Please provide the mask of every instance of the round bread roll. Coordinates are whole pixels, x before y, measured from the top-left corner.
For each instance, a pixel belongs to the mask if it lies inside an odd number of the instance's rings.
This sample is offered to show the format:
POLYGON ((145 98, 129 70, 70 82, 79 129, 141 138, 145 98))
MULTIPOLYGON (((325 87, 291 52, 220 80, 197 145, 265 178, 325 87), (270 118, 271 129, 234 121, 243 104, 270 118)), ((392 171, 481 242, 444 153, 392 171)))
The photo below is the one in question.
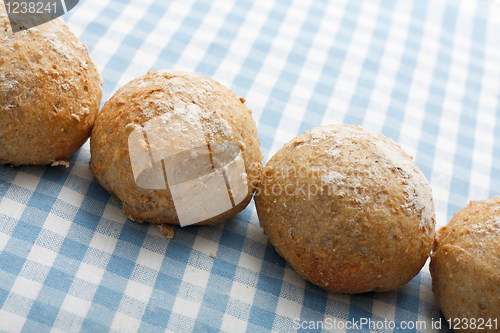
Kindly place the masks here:
POLYGON ((279 254, 305 279, 331 292, 344 293, 359 293, 373 291, 388 291, 406 283, 418 273, 429 255, 434 237, 435 215, 430 185, 410 156, 391 140, 376 132, 356 126, 340 125, 330 125, 313 129, 298 136, 277 152, 265 166, 255 197, 260 224, 279 254))
POLYGON ((447 225, 443 227, 437 232, 436 239, 431 259, 430 268, 432 279, 433 291, 443 314, 449 321, 454 331, 467 332, 500 332, 500 300, 499 296, 500 286, 500 196, 489 200, 472 201, 464 208, 456 213, 447 225))
POLYGON ((13 34, 3 2, 0 6, 0 42, 2 46, 0 52, 0 164, 10 163, 15 165, 28 164, 49 164, 67 159, 77 151, 88 138, 99 109, 102 93, 102 79, 90 57, 87 47, 74 36, 61 18, 56 19, 40 26, 13 34))
POLYGON ((151 72, 132 81, 120 89, 115 94, 104 106, 97 119, 91 137, 91 155, 90 170, 103 187, 122 201, 125 215, 133 221, 176 224, 210 224, 224 221, 244 209, 251 199, 262 167, 262 157, 256 126, 249 109, 244 105, 244 100, 239 98, 229 89, 214 81, 192 73, 166 70, 151 72))

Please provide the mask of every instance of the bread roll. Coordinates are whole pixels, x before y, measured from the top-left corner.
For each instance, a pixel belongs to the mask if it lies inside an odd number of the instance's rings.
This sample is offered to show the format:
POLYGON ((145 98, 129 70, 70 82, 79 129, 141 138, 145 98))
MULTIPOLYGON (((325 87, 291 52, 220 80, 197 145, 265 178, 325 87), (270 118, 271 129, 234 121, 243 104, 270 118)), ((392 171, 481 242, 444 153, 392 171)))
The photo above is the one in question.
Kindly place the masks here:
POLYGON ((90 170, 103 187, 122 201, 124 211, 127 217, 137 222, 165 223, 186 225, 191 224, 209 224, 224 221, 246 207, 251 199, 262 165, 262 157, 256 126, 250 111, 232 91, 216 82, 192 73, 166 70, 152 72, 125 85, 105 104, 97 120, 91 136, 91 157, 90 170))
POLYGON ((435 245, 431 258, 430 268, 432 276, 433 291, 441 310, 455 331, 464 332, 500 332, 500 316, 500 196, 488 200, 472 201, 464 208, 456 213, 447 225, 437 232, 435 245))
POLYGON ((276 153, 265 166, 255 197, 260 224, 279 254, 305 279, 331 292, 344 293, 356 293, 391 290, 408 282, 419 272, 429 255, 434 237, 435 215, 430 185, 421 171, 408 155, 391 140, 376 132, 356 126, 340 125, 330 125, 313 129, 298 136, 276 153))
POLYGON ((0 104, 0 164, 48 164, 67 159, 77 151, 89 137, 94 121, 99 109, 102 92, 102 79, 90 57, 87 47, 70 32, 63 20, 59 18, 37 27, 13 34, 3 2, 0 6, 0 104))

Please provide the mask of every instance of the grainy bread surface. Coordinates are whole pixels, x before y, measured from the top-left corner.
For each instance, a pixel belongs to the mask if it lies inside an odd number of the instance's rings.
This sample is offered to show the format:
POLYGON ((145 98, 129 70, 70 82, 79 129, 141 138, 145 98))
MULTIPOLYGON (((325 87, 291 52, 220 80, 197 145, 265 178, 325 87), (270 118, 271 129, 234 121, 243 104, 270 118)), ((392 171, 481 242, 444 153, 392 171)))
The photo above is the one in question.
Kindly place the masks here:
POLYGON ((448 224, 437 232, 435 245, 431 258, 430 268, 433 282, 433 291, 443 314, 447 319, 451 319, 452 325, 460 320, 459 328, 465 323, 471 324, 474 320, 478 326, 481 321, 485 325, 491 318, 493 327, 482 326, 482 328, 454 329, 461 332, 500 332, 500 264, 500 196, 488 200, 473 201, 455 214, 448 224))
POLYGON ((74 36, 61 18, 56 19, 40 26, 14 34, 11 29, 3 2, 0 6, 0 163, 23 164, 47 164, 67 159, 77 151, 89 137, 95 119, 99 110, 102 93, 102 79, 90 57, 87 47, 74 36))
POLYGON ((434 237, 435 215, 430 185, 418 167, 406 153, 391 140, 378 133, 357 126, 339 125, 330 125, 313 129, 298 136, 276 153, 265 166, 255 197, 257 210, 261 226, 280 255, 284 257, 296 271, 306 279, 331 292, 354 293, 391 290, 407 282, 419 272, 429 255, 434 237))
MULTIPOLYGON (((122 201, 125 215, 136 222, 144 222, 180 224, 169 186, 164 189, 148 189, 137 185, 133 173, 128 141, 132 132, 150 126, 149 131, 156 134, 148 137, 147 148, 154 153, 161 149, 181 153, 175 156, 182 156, 182 152, 191 138, 200 133, 195 133, 191 130, 197 121, 202 120, 206 142, 229 142, 240 148, 244 162, 248 188, 241 203, 224 213, 199 222, 198 224, 210 224, 224 221, 245 208, 251 199, 262 167, 262 155, 256 127, 250 111, 232 91, 217 82, 192 73, 168 70, 150 72, 146 75, 132 81, 118 90, 115 94, 104 106, 96 121, 91 137, 91 157, 90 170, 103 187, 122 201), (147 125, 159 118, 163 123, 158 128, 147 125), (168 142, 161 139, 166 134, 168 142)), ((201 149, 191 150, 191 154, 202 156, 208 152, 201 149)), ((191 190, 194 194, 205 184, 200 184, 191 190)), ((215 157, 214 145, 210 156, 215 157)), ((219 147, 224 154, 224 146, 219 147)), ((191 209, 196 210, 196 204, 191 209)))

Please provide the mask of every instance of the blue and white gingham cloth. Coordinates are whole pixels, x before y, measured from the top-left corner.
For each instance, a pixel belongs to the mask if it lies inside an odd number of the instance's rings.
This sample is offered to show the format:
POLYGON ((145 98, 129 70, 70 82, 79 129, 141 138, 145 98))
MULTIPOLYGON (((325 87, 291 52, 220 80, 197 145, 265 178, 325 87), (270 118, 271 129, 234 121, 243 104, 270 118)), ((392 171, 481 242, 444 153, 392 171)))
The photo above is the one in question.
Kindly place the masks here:
MULTIPOLYGON (((379 131, 400 144, 416 161, 433 186, 438 226, 444 226, 454 213, 473 199, 486 199, 500 193, 500 8, 478 0, 362 0, 213 0, 81 0, 76 8, 64 16, 73 32, 87 44, 104 77, 103 103, 122 85, 148 71, 171 68, 195 72, 221 82, 246 99, 257 123, 265 160, 296 135, 319 125, 334 123, 358 124, 379 131)), ((430 276, 426 268, 408 284, 392 292, 355 295, 329 294, 299 277, 280 257, 262 233, 253 204, 225 224, 213 226, 175 228, 176 238, 166 239, 155 225, 137 224, 126 219, 118 202, 102 189, 88 171, 89 149, 88 142, 70 161, 70 167, 0 166, 0 331, 5 332, 267 332, 314 331, 319 322, 394 321, 397 329, 371 328, 378 332, 449 332, 444 322, 440 331, 430 326, 442 317, 432 294, 430 276), (402 329, 401 323, 426 322, 426 328, 402 329)), ((368 326, 347 329, 328 329, 336 332, 353 331, 370 332, 368 326)))

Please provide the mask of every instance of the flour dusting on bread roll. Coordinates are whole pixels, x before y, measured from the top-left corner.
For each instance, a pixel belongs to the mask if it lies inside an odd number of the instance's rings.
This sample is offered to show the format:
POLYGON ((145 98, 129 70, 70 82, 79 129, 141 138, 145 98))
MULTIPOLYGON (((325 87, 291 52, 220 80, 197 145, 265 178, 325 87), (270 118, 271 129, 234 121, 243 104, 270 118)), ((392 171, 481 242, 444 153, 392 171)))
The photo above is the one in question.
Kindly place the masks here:
POLYGON ((255 197, 260 224, 276 249, 290 264, 304 278, 331 292, 350 293, 391 290, 407 282, 417 274, 429 256, 434 236, 435 215, 430 185, 421 171, 409 156, 391 140, 376 132, 356 126, 340 125, 330 125, 313 129, 298 136, 276 153, 265 166, 255 197))
POLYGON ((11 29, 4 5, 0 2, 0 42, 2 46, 0 52, 0 164, 7 163, 16 165, 25 164, 45 164, 60 163, 75 153, 89 137, 94 121, 99 110, 102 93, 102 79, 91 59, 86 45, 78 40, 69 30, 61 17, 40 26, 14 34, 11 29))

